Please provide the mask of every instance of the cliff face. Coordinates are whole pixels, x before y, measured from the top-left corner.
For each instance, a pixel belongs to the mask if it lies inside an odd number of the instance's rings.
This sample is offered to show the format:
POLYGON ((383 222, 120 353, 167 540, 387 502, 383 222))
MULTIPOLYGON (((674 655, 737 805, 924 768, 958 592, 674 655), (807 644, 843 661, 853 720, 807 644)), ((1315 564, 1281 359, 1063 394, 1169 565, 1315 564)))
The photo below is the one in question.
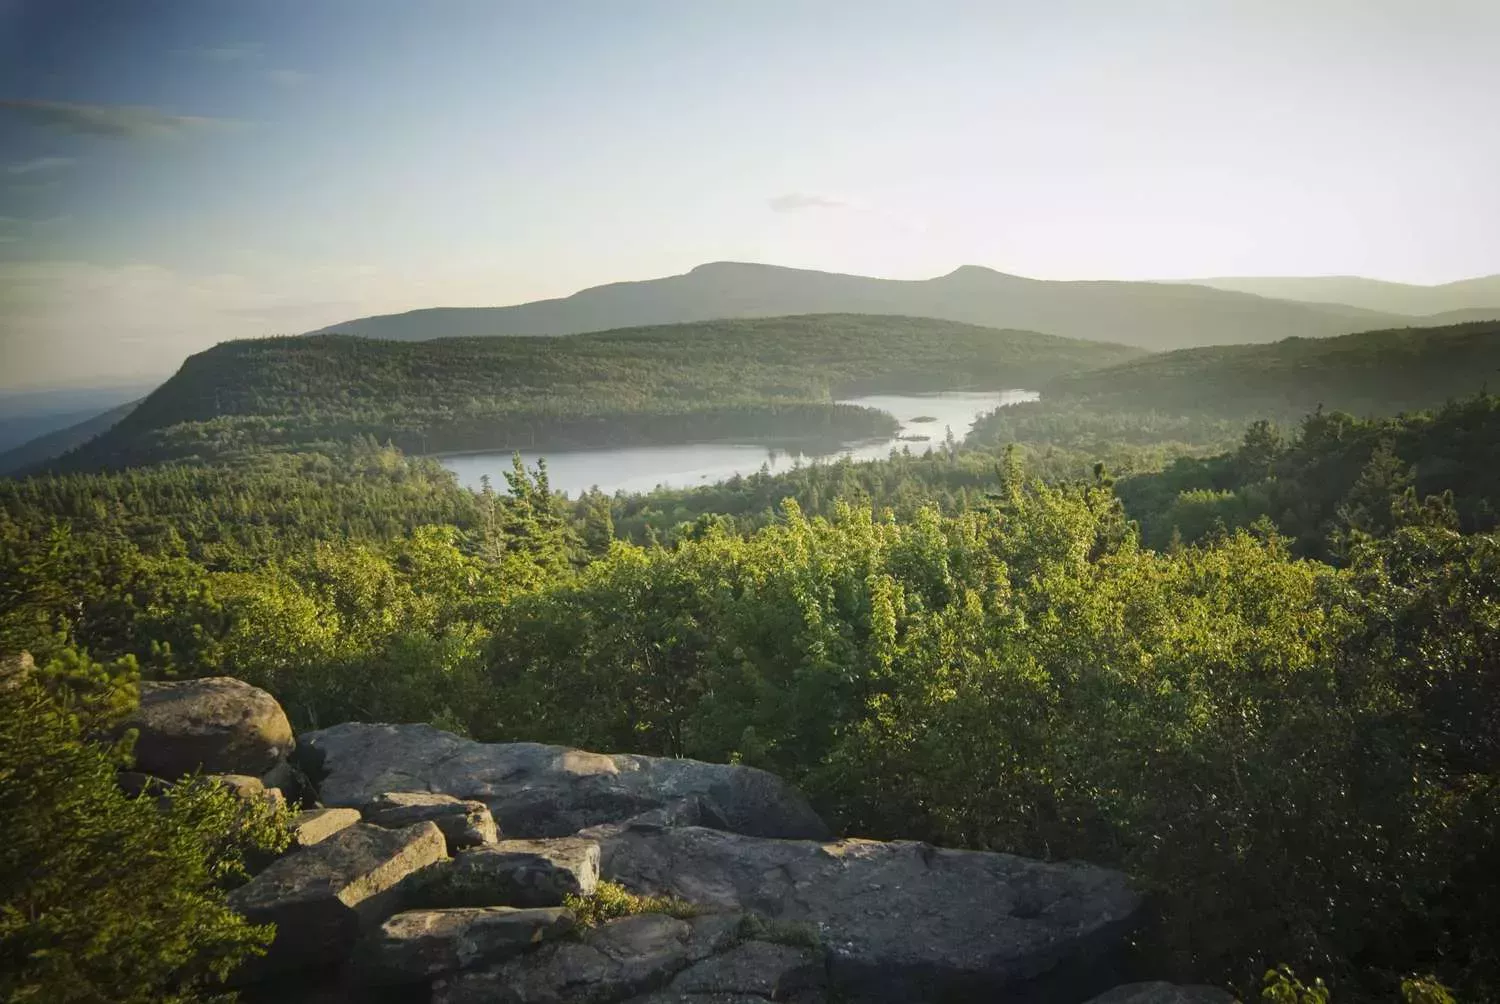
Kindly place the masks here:
MULTIPOLYGON (((246 797, 290 798, 298 807, 292 849, 231 895, 233 905, 254 920, 278 925, 271 951, 239 974, 246 1000, 481 1002, 627 1004, 793 1002, 1085 1001, 1120 981, 1126 940, 1142 904, 1121 873, 1080 863, 1056 863, 900 841, 836 840, 799 792, 774 775, 747 767, 583 751, 531 743, 480 744, 422 725, 347 724, 297 737, 295 754, 271 696, 233 680, 153 685, 142 719, 149 727, 143 763, 212 768, 246 797)), ((1110 1001, 1229 1001, 1217 991, 1147 983, 1110 991, 1110 1001)), ((122 782, 149 788, 138 774, 122 782)))

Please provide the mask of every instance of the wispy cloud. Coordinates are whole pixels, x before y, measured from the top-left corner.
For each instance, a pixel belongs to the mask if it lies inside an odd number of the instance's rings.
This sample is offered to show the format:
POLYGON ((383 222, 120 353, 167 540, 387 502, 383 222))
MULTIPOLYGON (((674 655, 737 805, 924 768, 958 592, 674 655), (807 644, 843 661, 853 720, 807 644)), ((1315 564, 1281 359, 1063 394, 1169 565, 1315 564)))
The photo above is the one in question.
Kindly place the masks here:
POLYGON ((48 174, 64 169, 75 163, 75 159, 70 157, 48 156, 43 156, 11 164, 6 169, 6 174, 13 176, 48 174))
POLYGON ((813 210, 826 210, 851 208, 846 201, 817 194, 799 193, 788 193, 776 196, 768 200, 769 207, 772 211, 786 213, 813 210))
POLYGON ((120 138, 132 138, 173 135, 187 131, 232 124, 227 120, 195 116, 172 115, 156 108, 141 106, 99 105, 44 101, 0 99, 0 113, 8 113, 41 126, 72 134, 120 138))
POLYGON ((284 88, 294 88, 309 80, 309 75, 297 70, 281 68, 267 71, 264 77, 272 83, 284 88))
POLYGON ((261 42, 237 42, 211 47, 207 47, 199 50, 200 55, 211 62, 226 63, 246 62, 258 58, 262 55, 264 47, 261 42))
POLYGON ((66 224, 71 218, 66 215, 60 215, 49 218, 32 219, 4 216, 0 216, 0 243, 19 243, 33 236, 43 235, 47 230, 66 224))
POLYGON ((0 227, 12 227, 19 226, 35 228, 54 226, 65 222, 71 218, 65 214, 41 219, 31 219, 6 216, 0 216, 0 227))

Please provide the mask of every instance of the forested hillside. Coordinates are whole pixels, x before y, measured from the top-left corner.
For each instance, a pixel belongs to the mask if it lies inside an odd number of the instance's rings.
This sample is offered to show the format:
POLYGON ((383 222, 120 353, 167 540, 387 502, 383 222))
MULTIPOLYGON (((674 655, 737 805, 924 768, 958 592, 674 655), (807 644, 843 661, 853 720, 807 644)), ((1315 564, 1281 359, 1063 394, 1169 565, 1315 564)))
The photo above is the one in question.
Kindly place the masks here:
POLYGON ((1500 322, 1491 321, 1430 328, 1406 328, 1366 332, 1329 339, 1288 339, 1270 344, 1191 349, 1140 358, 1110 368, 1063 376, 1044 387, 1044 397, 1078 402, 1092 412, 1117 411, 1188 413, 1248 420, 1259 417, 1293 420, 1318 407, 1361 415, 1390 413, 1430 407, 1500 385, 1500 322))
POLYGON ((833 404, 839 395, 884 390, 1033 387, 1065 374, 1136 357, 1138 349, 917 318, 817 315, 624 330, 558 340, 511 338, 471 339, 409 344, 336 336, 229 342, 196 356, 114 428, 65 462, 68 467, 106 467, 191 457, 226 457, 262 448, 303 449, 368 436, 419 453, 469 449, 545 448, 699 441, 729 438, 841 441, 890 433, 892 422, 884 413, 833 404))
POLYGON ((1207 458, 1182 457, 1164 470, 1122 480, 1118 490, 1132 517, 1140 521, 1146 542, 1164 547, 1174 539, 1193 541, 1213 532, 1250 526, 1267 518, 1294 541, 1299 552, 1328 560, 1346 556, 1356 541, 1389 532, 1420 499, 1433 499, 1450 523, 1466 532, 1492 532, 1500 519, 1500 397, 1481 395, 1450 403, 1437 410, 1386 418, 1360 419, 1345 413, 1319 411, 1285 432, 1264 419, 1250 427, 1236 450, 1207 458))

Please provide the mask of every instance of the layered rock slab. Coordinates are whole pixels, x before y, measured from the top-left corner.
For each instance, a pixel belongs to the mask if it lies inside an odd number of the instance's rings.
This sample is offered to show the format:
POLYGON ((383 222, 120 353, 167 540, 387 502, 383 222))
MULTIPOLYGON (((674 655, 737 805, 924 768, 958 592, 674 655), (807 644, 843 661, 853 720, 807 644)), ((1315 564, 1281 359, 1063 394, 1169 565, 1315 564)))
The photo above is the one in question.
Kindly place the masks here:
POLYGON ((732 947, 743 918, 739 915, 712 915, 683 920, 659 914, 644 914, 617 919, 588 932, 577 942, 552 943, 496 967, 459 974, 434 982, 432 1004, 612 1004, 665 985, 673 976, 694 963, 732 947))
POLYGON ((568 836, 583 828, 658 812, 727 831, 767 837, 826 839, 830 831, 797 790, 771 773, 747 767, 623 754, 603 754, 535 743, 482 744, 424 725, 390 725, 347 723, 302 735, 299 755, 310 773, 320 777, 321 800, 328 805, 360 808, 387 791, 426 791, 485 802, 504 834, 516 837, 568 836))
POLYGON ((572 912, 560 908, 520 909, 505 907, 408 911, 393 915, 360 941, 353 956, 351 971, 354 981, 366 985, 394 985, 422 982, 440 974, 497 963, 520 954, 547 939, 568 931, 574 925, 572 912))
POLYGON ((921 843, 848 840, 829 843, 764 839, 701 828, 624 824, 587 831, 603 847, 602 875, 637 892, 671 895, 712 908, 746 911, 813 931, 828 957, 830 978, 836 991, 859 1000, 904 1002, 945 999, 1080 1000, 1112 984, 1114 959, 1142 904, 1121 873, 1084 864, 1050 864, 1004 854, 938 849, 921 843))
POLYGON ((320 808, 304 810, 293 817, 289 827, 294 848, 304 848, 312 846, 361 821, 361 816, 358 811, 346 808, 320 808))
POLYGON ((434 824, 426 822, 395 831, 362 823, 346 827, 318 843, 276 861, 229 897, 230 905, 255 923, 276 923, 276 937, 267 955, 246 965, 241 978, 251 979, 298 968, 325 965, 346 955, 359 936, 397 910, 402 879, 445 858, 445 839, 434 824))
POLYGON ((597 841, 566 837, 529 840, 508 840, 466 851, 426 872, 412 891, 413 902, 432 907, 454 907, 504 905, 520 907, 545 907, 562 905, 567 896, 590 896, 596 889, 599 877, 601 853, 597 841))
POLYGON ((827 975, 822 953, 811 948, 751 940, 695 964, 678 974, 665 989, 631 1000, 629 1004, 778 1004, 823 1004, 827 999, 827 975))
POLYGON ((498 831, 491 813, 484 803, 472 800, 463 800, 441 793, 404 791, 382 793, 361 809, 363 817, 369 823, 395 829, 424 821, 433 821, 445 835, 450 853, 495 842, 498 838, 498 831))

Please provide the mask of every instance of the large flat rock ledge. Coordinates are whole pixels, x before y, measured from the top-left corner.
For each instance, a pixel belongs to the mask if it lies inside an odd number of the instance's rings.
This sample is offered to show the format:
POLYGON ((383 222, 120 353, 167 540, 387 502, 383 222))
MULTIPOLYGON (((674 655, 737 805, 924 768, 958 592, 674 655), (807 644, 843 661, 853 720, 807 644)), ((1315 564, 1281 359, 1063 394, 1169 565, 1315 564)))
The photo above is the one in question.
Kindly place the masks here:
POLYGON ((586 827, 625 820, 647 813, 729 831, 763 837, 827 839, 831 833, 796 788, 766 771, 747 767, 627 754, 604 754, 535 743, 484 744, 462 738, 423 724, 402 725, 347 723, 299 736, 299 760, 319 782, 319 794, 324 805, 361 808, 387 792, 430 792, 486 803, 501 831, 510 838, 568 836, 586 827))
POLYGON ((855 1000, 900 1002, 948 999, 1027 1001, 1080 1001, 1119 982, 1118 955, 1142 903, 1121 873, 1084 864, 1052 864, 1003 854, 939 849, 922 843, 845 840, 831 843, 765 839, 702 828, 625 824, 588 830, 602 846, 602 875, 640 893, 673 895, 713 909, 753 912, 781 924, 807 928, 827 953, 830 979, 836 990, 855 1000))

